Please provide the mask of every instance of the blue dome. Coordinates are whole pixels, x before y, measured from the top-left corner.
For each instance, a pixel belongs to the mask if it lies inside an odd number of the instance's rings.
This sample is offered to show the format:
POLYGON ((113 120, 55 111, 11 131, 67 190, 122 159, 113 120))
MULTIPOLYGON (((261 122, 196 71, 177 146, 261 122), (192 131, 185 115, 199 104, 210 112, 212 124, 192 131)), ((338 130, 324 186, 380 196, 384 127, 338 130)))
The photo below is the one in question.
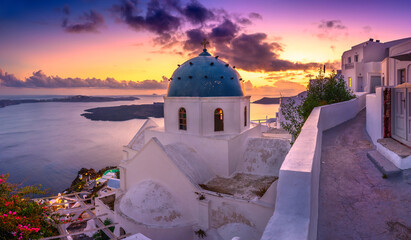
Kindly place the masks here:
POLYGON ((212 56, 205 50, 198 56, 187 61, 177 68, 172 75, 170 84, 169 84, 167 96, 170 97, 210 97, 233 96, 244 96, 240 76, 235 69, 224 62, 212 56))

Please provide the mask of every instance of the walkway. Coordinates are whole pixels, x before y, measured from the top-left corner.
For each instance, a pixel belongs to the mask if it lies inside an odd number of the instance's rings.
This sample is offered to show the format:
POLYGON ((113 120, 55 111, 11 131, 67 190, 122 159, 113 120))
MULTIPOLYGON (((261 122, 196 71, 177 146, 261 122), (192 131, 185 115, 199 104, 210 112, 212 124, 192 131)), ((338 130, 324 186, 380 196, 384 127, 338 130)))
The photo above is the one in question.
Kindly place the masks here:
POLYGON ((323 240, 334 239, 368 239, 372 240, 387 239, 411 239, 411 183, 410 178, 407 182, 403 176, 389 179, 383 179, 381 174, 367 158, 366 153, 373 148, 365 129, 365 109, 353 119, 339 126, 324 132, 321 163, 318 239, 323 240))

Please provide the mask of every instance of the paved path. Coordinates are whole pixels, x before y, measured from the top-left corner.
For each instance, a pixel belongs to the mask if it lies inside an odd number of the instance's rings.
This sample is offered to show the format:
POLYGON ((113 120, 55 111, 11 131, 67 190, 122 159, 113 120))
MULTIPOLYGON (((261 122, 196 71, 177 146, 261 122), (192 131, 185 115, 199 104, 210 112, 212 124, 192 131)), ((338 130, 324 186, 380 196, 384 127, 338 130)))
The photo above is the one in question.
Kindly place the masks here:
POLYGON ((367 152, 373 148, 365 129, 365 111, 361 111, 354 119, 327 131, 323 134, 320 185, 320 192, 318 234, 318 239, 322 240, 353 239, 387 240, 396 239, 411 239, 411 185, 411 181, 402 176, 390 179, 383 179, 381 174, 366 156, 367 152))

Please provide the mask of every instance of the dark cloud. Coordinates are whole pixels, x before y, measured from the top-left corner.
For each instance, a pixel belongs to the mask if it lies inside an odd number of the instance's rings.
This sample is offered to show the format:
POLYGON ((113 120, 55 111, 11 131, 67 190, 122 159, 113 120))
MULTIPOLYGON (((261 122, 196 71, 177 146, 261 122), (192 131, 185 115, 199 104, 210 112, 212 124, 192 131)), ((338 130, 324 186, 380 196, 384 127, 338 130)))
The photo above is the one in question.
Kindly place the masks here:
POLYGON ((346 29, 346 26, 342 25, 341 21, 339 20, 322 20, 318 26, 318 28, 323 29, 346 29))
POLYGON ((237 23, 241 24, 242 25, 251 25, 252 23, 253 22, 249 19, 244 17, 239 17, 241 18, 237 18, 237 23))
POLYGON ((65 31, 71 33, 93 32, 98 32, 98 29, 104 25, 104 17, 99 13, 93 10, 92 9, 89 13, 85 13, 80 17, 79 22, 75 23, 69 23, 69 22, 67 18, 63 20, 62 26, 65 31))
POLYGON ((70 9, 69 5, 65 5, 62 10, 64 14, 69 15, 70 13, 70 9))
POLYGON ((115 5, 112 9, 119 19, 121 21, 125 23, 135 30, 146 30, 153 33, 157 34, 157 41, 161 43, 165 43, 172 38, 172 33, 177 30, 181 26, 181 22, 180 18, 173 15, 169 12, 161 5, 159 1, 155 0, 149 0, 145 16, 139 15, 140 11, 138 1, 134 0, 123 0, 120 5, 115 5))
POLYGON ((184 43, 184 49, 190 51, 195 51, 199 49, 201 41, 205 38, 207 38, 207 35, 200 29, 191 29, 186 32, 187 38, 187 39, 184 43))
POLYGON ((232 64, 246 71, 264 71, 268 72, 273 71, 298 70, 303 70, 312 69, 321 65, 317 63, 296 63, 286 60, 279 59, 279 54, 282 50, 282 46, 276 42, 266 42, 267 35, 263 33, 245 34, 243 33, 237 37, 233 38, 230 44, 224 45, 222 46, 221 44, 216 46, 216 54, 228 60, 232 64))
POLYGON ((254 12, 251 12, 248 16, 250 17, 248 18, 254 19, 258 19, 262 20, 262 16, 258 13, 254 12))
POLYGON ((209 34, 209 38, 213 40, 213 42, 220 43, 225 43, 229 42, 235 37, 239 30, 239 27, 229 19, 225 19, 220 25, 211 29, 211 33, 209 34))
POLYGON ((208 9, 203 6, 202 4, 197 1, 194 0, 190 2, 183 8, 180 8, 180 12, 185 16, 188 21, 194 24, 202 24, 209 20, 214 18, 214 14, 208 9))
POLYGON ((277 42, 271 42, 267 41, 267 35, 263 33, 245 34, 246 33, 239 34, 241 29, 237 24, 226 18, 222 23, 214 27, 208 32, 201 28, 193 29, 186 31, 186 39, 184 42, 184 49, 190 52, 189 56, 199 52, 201 41, 205 38, 209 39, 211 43, 210 49, 214 49, 214 53, 238 68, 248 71, 262 71, 267 72, 293 70, 306 70, 318 68, 322 64, 316 63, 302 63, 279 59, 279 53, 283 51, 282 46, 277 42))
POLYGON ((36 72, 33 72, 32 76, 25 79, 25 81, 16 78, 13 74, 9 74, 0 69, 0 86, 8 87, 27 88, 99 88, 122 89, 166 89, 168 84, 167 78, 163 77, 162 81, 150 80, 146 80, 138 82, 132 81, 119 81, 112 78, 106 78, 105 80, 94 78, 80 79, 82 78, 63 78, 56 76, 47 76, 40 70, 36 72))
POLYGON ((344 26, 340 20, 322 20, 317 26, 317 31, 320 31, 315 34, 318 38, 322 39, 335 41, 339 40, 343 36, 348 36, 347 26, 346 28, 345 24, 344 26))

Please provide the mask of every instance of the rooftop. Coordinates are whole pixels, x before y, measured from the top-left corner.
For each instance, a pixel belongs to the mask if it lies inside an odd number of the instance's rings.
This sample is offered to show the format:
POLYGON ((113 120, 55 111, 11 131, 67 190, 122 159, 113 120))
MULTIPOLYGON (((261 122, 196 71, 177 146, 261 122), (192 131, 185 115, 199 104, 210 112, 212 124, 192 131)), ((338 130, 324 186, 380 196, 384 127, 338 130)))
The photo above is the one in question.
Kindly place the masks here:
POLYGON ((278 177, 270 176, 264 176, 242 173, 236 173, 233 177, 225 178, 217 176, 205 184, 199 184, 203 189, 219 193, 231 195, 245 199, 250 200, 256 197, 262 197, 274 181, 278 180, 278 177))
POLYGON ((202 53, 198 56, 187 61, 177 68, 170 79, 171 81, 169 85, 167 96, 170 97, 215 97, 238 96, 244 96, 244 92, 242 86, 242 79, 234 67, 218 59, 218 56, 212 57, 205 48, 202 53))

